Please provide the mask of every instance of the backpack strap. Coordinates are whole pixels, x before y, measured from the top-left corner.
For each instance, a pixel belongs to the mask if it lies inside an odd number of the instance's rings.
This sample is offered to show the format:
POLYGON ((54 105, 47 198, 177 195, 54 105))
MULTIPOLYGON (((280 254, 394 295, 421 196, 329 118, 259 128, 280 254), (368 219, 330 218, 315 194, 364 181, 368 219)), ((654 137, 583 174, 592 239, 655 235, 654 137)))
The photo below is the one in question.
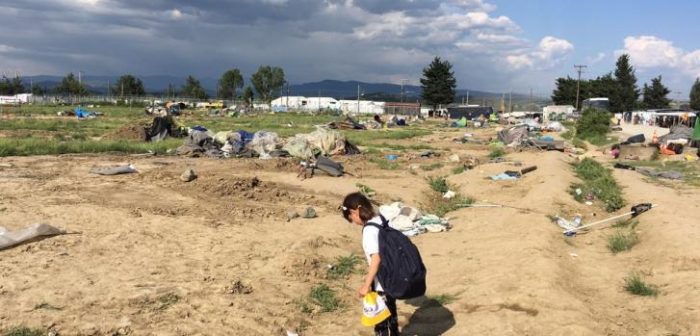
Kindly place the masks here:
POLYGON ((380 214, 380 218, 382 222, 381 224, 374 223, 370 222, 368 222, 363 226, 363 230, 365 226, 373 226, 381 230, 381 229, 389 227, 389 222, 384 216, 380 214))

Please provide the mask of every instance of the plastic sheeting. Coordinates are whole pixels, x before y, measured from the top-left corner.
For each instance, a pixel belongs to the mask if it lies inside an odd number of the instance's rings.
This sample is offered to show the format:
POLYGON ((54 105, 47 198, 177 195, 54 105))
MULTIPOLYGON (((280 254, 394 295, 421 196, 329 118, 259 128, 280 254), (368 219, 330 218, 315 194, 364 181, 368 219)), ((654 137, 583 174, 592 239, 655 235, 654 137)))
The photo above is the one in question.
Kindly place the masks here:
POLYGON ((279 138, 277 134, 273 132, 259 131, 254 134, 252 141, 248 145, 249 148, 260 154, 261 158, 265 156, 269 156, 269 153, 277 149, 280 142, 279 138))
POLYGON ((0 227, 0 250, 12 247, 25 242, 33 240, 40 237, 51 236, 65 234, 65 231, 47 224, 35 224, 26 228, 14 231, 7 231, 4 227, 0 227))
POLYGON ((346 142, 345 138, 340 132, 320 127, 315 131, 308 134, 297 134, 287 142, 283 149, 287 151, 292 156, 303 159, 308 159, 314 156, 318 152, 324 155, 344 154, 345 150, 345 146, 346 142))

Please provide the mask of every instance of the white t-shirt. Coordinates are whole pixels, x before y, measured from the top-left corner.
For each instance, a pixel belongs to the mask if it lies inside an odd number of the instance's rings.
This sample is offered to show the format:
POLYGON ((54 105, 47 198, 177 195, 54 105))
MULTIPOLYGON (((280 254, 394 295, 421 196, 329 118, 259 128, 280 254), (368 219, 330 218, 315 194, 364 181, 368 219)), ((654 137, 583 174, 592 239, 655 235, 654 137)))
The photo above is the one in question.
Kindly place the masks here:
MULTIPOLYGON (((368 266, 371 261, 371 255, 379 253, 379 245, 378 241, 379 229, 376 227, 371 225, 367 225, 363 227, 363 235, 362 244, 363 248, 368 264, 368 266)), ((374 284, 375 286, 375 291, 384 291, 375 276, 374 284)), ((372 218, 369 222, 381 225, 382 221, 378 215, 377 217, 372 218)))

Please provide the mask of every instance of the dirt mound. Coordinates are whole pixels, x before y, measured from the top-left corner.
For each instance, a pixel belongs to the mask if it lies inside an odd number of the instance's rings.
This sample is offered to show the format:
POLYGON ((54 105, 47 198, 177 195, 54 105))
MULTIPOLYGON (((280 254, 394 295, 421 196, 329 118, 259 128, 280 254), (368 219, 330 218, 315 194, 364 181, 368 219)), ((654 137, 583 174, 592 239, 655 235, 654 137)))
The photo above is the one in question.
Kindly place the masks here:
POLYGON ((145 126, 141 124, 130 124, 122 127, 114 131, 107 134, 102 138, 112 140, 132 140, 145 141, 147 137, 145 126))

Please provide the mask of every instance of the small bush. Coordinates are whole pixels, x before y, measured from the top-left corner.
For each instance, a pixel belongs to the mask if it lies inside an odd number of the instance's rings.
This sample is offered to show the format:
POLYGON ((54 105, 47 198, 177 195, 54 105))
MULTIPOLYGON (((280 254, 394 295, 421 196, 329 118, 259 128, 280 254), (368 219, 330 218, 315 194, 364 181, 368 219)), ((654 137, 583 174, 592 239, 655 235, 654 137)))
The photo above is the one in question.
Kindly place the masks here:
POLYGON ((373 197, 376 193, 376 191, 370 187, 366 185, 359 183, 356 184, 356 185, 361 193, 367 197, 369 198, 373 197))
POLYGON ((449 191, 449 186, 447 182, 446 177, 442 176, 437 176, 439 177, 428 177, 428 182, 432 190, 433 190, 441 194, 443 194, 449 191))
POLYGON ((575 130, 570 129, 566 131, 562 133, 561 132, 561 137, 567 140, 571 140, 574 138, 575 130))
POLYGON ((501 145, 493 144, 491 146, 490 144, 490 149, 489 158, 493 159, 505 156, 506 152, 504 148, 501 145))
POLYGON ((320 312, 331 312, 336 310, 340 307, 340 303, 336 296, 334 291, 325 284, 320 284, 311 289, 309 296, 312 302, 317 305, 321 308, 320 312))
POLYGON ((638 243, 638 239, 637 235, 633 232, 626 233, 622 232, 618 232, 608 237, 608 247, 612 253, 616 254, 620 252, 625 251, 631 250, 632 247, 638 243))
POLYGON ((43 336, 47 334, 45 331, 38 329, 32 329, 25 327, 15 327, 5 332, 4 336, 43 336))
POLYGON ((377 165, 380 169, 387 170, 395 170, 399 168, 399 167, 398 163, 382 158, 373 157, 368 160, 371 162, 377 164, 377 165))
POLYGON ((638 273, 631 273, 625 280, 625 290, 632 294, 642 296, 654 296, 658 295, 658 289, 653 286, 646 283, 638 273))
POLYGON ((609 132, 609 127, 611 115, 608 111, 592 108, 591 108, 583 111, 581 118, 577 121, 576 127, 577 137, 583 139, 604 136, 609 132))
POLYGON ((443 217, 448 213, 455 210, 466 207, 474 203, 473 198, 465 197, 458 195, 448 200, 443 200, 442 198, 438 199, 432 209, 432 213, 439 217, 443 217))
POLYGON ((361 262, 361 258, 358 256, 352 254, 345 257, 346 256, 337 257, 335 265, 327 270, 327 274, 328 278, 333 279, 337 279, 344 278, 354 272, 355 266, 361 262))

